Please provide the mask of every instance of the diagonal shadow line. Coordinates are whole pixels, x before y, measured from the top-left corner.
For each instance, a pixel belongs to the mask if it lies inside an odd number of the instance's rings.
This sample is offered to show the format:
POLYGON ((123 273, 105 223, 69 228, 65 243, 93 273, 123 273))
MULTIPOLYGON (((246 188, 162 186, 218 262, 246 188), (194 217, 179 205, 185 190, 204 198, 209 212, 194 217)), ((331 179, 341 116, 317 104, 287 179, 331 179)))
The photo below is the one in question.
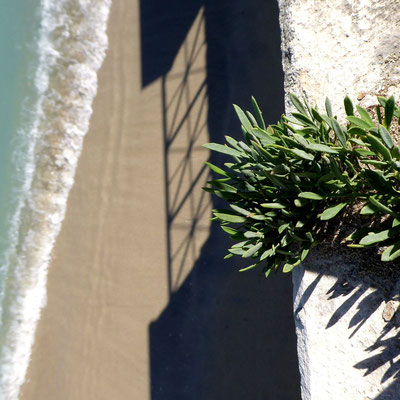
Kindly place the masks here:
MULTIPOLYGON (((185 73, 183 72, 178 72, 174 73, 170 73, 166 76, 168 76, 168 81, 171 82, 180 79, 185 76, 185 73)), ((190 72, 189 76, 192 77, 195 75, 200 74, 204 75, 204 74, 206 70, 204 66, 201 67, 193 68, 190 70, 190 72)), ((171 107, 171 105, 169 102, 169 106, 171 107)), ((165 108, 165 111, 167 111, 167 108, 165 108)))
MULTIPOLYGON (((192 109, 198 98, 206 87, 207 80, 205 78, 204 80, 199 87, 199 88, 194 96, 192 101, 188 108, 186 110, 179 124, 176 129, 172 132, 172 133, 170 137, 167 133, 167 139, 165 145, 167 150, 169 148, 175 139, 183 125, 185 121, 185 120, 192 110, 192 109)), ((170 129, 166 132, 170 132, 173 130, 171 129, 170 129)))
MULTIPOLYGON (((182 176, 182 172, 186 167, 187 163, 189 162, 187 158, 188 158, 185 153, 185 156, 181 158, 178 165, 175 167, 173 172, 170 176, 169 183, 170 186, 181 174, 182 176)), ((193 153, 199 151, 204 152, 204 148, 202 147, 193 146, 192 151, 190 155, 192 157, 193 153)), ((186 150, 180 149, 175 149, 175 151, 172 151, 168 153, 171 154, 177 152, 182 152, 186 150)))
POLYGON ((198 23, 195 35, 189 56, 188 60, 186 61, 187 69, 188 70, 191 68, 194 63, 201 52, 202 48, 206 43, 205 41, 201 42, 196 54, 196 48, 199 41, 201 28, 204 24, 204 9, 201 9, 200 13, 201 13, 198 19, 198 23))
MULTIPOLYGON (((194 53, 197 45, 198 39, 200 35, 200 30, 202 25, 202 21, 204 17, 204 11, 203 16, 200 18, 197 29, 194 42, 192 47, 192 51, 187 62, 185 67, 185 71, 178 76, 182 78, 182 74, 186 79, 189 73, 189 70, 194 71, 193 69, 191 70, 192 65, 194 64, 206 44, 205 41, 201 43, 199 48, 196 53, 194 53)), ((165 112, 167 112, 172 105, 175 98, 179 90, 186 84, 187 80, 184 78, 175 91, 170 100, 165 107, 165 112)), ((172 75, 168 75, 169 78, 173 78, 175 76, 171 74, 172 75)))
POLYGON ((371 351, 383 348, 381 352, 355 364, 353 368, 362 369, 366 369, 364 376, 366 376, 370 374, 379 368, 390 361, 391 365, 381 379, 381 383, 383 383, 392 376, 400 371, 394 367, 399 365, 400 360, 393 362, 394 356, 398 356, 400 349, 400 332, 397 335, 388 339, 384 340, 379 340, 372 346, 367 350, 371 351))
MULTIPOLYGON (((192 112, 194 107, 198 102, 199 97, 203 94, 203 102, 205 97, 207 99, 206 80, 204 80, 199 87, 193 98, 192 102, 186 107, 185 112, 180 121, 175 131, 171 129, 167 132, 167 140, 166 144, 167 152, 171 146, 183 127, 185 122, 192 112)), ((182 94, 185 90, 185 87, 182 88, 182 94)))
POLYGON ((350 309, 360 297, 364 294, 367 289, 366 285, 361 285, 358 290, 354 293, 347 299, 344 302, 334 313, 328 322, 326 329, 330 328, 338 322, 350 309))
POLYGON ((182 208, 185 203, 187 199, 191 194, 192 191, 199 181, 200 179, 203 175, 206 170, 207 172, 207 167, 205 164, 191 183, 185 195, 182 199, 178 206, 175 208, 171 209, 171 212, 169 216, 169 221, 172 221, 176 216, 182 208))
POLYGON ((349 323, 349 328, 356 327, 349 337, 352 338, 367 321, 370 316, 378 309, 382 301, 381 297, 378 290, 376 290, 364 297, 362 301, 358 305, 356 314, 352 318, 349 323))
MULTIPOLYGON (((203 122, 201 126, 199 127, 200 122, 203 115, 203 109, 206 105, 207 95, 205 94, 200 104, 200 109, 197 114, 195 125, 193 129, 193 133, 190 137, 188 146, 184 148, 185 155, 176 167, 170 177, 169 181, 169 185, 174 181, 176 177, 180 174, 182 179, 183 170, 186 168, 189 158, 195 149, 193 148, 197 140, 201 134, 207 126, 206 122, 203 122)), ((169 154, 172 150, 170 148, 169 154)))
POLYGON ((303 309, 308 300, 311 296, 316 287, 321 279, 323 275, 320 273, 309 286, 308 286, 299 302, 299 306, 297 308, 294 313, 295 316, 297 316, 299 312, 303 309))
MULTIPOLYGON (((183 246, 182 245, 186 240, 187 246, 185 250, 183 255, 181 264, 178 270, 176 281, 176 283, 173 287, 173 289, 178 288, 179 282, 183 272, 184 267, 186 260, 186 255, 190 247, 195 253, 195 246, 196 244, 194 238, 194 234, 197 228, 197 225, 201 218, 208 209, 209 201, 203 201, 207 199, 206 194, 207 193, 203 192, 199 201, 197 205, 197 209, 192 215, 192 223, 190 231, 179 247, 179 253, 183 246)), ((172 257, 172 261, 178 253, 178 251, 172 257)))
MULTIPOLYGON (((187 44, 185 43, 183 44, 184 54, 184 58, 185 68, 182 80, 182 89, 180 90, 178 98, 176 104, 175 110, 172 117, 172 122, 169 128, 171 132, 172 131, 174 130, 175 124, 178 117, 178 113, 179 109, 181 109, 182 98, 183 98, 185 92, 185 88, 188 84, 188 78, 190 71, 190 69, 188 65, 187 54, 187 44)), ((186 120, 184 118, 182 121, 186 120)), ((164 114, 166 115, 165 111, 164 114)))
MULTIPOLYGON (((191 220, 197 224, 201 217, 203 217, 206 211, 207 212, 208 211, 209 201, 207 203, 207 198, 203 198, 203 194, 202 192, 202 197, 198 205, 198 209, 191 220), (205 206, 202 208, 200 207, 205 206)), ((185 240, 184 238, 181 243, 178 247, 174 253, 172 253, 171 260, 173 261, 174 259, 179 253, 184 244, 182 244, 185 240)), ((171 230, 177 227, 177 224, 171 224, 171 230)), ((181 227, 184 229, 187 229, 187 225, 185 225, 181 227)), ((188 235, 187 234, 186 238, 190 236, 188 235)), ((198 227, 195 228, 198 229, 198 227)))
MULTIPOLYGON (((181 198, 181 191, 185 190, 181 188, 185 185, 184 184, 186 174, 190 172, 188 167, 190 163, 190 159, 191 151, 186 151, 183 160, 183 164, 179 171, 179 175, 177 185, 174 191, 174 196, 171 202, 172 203, 170 208, 169 213, 174 213, 174 211, 179 203, 179 199, 181 198)), ((187 189, 186 194, 186 195, 190 195, 190 193, 187 189)), ((172 182, 170 180, 168 183, 169 187, 170 186, 172 182)), ((189 176, 189 182, 191 181, 189 176)), ((182 197, 185 198, 185 196, 182 197)))
MULTIPOLYGON (((183 108, 181 107, 182 101, 182 99, 184 95, 186 85, 189 83, 187 83, 188 75, 188 71, 184 71, 181 87, 181 90, 179 91, 179 95, 176 101, 176 104, 175 109, 172 114, 172 119, 168 128, 167 136, 168 140, 167 143, 167 147, 169 147, 170 142, 172 142, 174 138, 173 136, 171 141, 168 137, 170 133, 171 132, 172 132, 172 136, 175 129, 175 125, 178 118, 179 110, 183 108)), ((186 118, 182 118, 181 122, 176 129, 177 134, 181 128, 182 124, 182 123, 185 119, 186 118)))
MULTIPOLYGON (((180 93, 182 92, 183 88, 186 84, 186 81, 182 80, 172 94, 168 104, 165 108, 165 113, 167 113, 172 105, 174 105, 175 101, 175 100, 180 93)), ((180 74, 175 77, 179 78, 177 77, 181 78, 182 75, 184 75, 184 74, 180 74)), ((169 74, 168 76, 168 80, 171 80, 171 76, 169 74)))
MULTIPOLYGON (((179 289, 179 281, 182 274, 183 270, 186 260, 187 255, 191 246, 191 244, 192 240, 186 240, 186 241, 181 242, 185 244, 182 259, 180 264, 178 268, 178 273, 172 288, 173 292, 174 292, 179 289)), ((191 239, 190 233, 188 235, 191 239)))

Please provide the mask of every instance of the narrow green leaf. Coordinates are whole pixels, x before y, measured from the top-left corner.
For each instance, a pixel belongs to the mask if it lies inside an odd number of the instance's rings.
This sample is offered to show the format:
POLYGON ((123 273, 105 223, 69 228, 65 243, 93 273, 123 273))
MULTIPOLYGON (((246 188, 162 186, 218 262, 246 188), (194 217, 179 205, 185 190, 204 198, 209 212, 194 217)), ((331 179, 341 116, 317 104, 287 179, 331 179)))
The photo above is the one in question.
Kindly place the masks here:
MULTIPOLYGON (((356 126, 352 126, 347 131, 350 137, 358 136, 362 136, 366 135, 367 131, 366 129, 356 126)), ((355 143, 362 145, 366 145, 363 142, 359 141, 355 143)), ((358 139, 349 139, 354 142, 358 139)))
POLYGON ((350 116, 354 115, 354 108, 351 100, 347 95, 344 99, 344 103, 345 109, 347 115, 350 116))
POLYGON ((243 150, 239 147, 238 142, 238 141, 231 137, 227 135, 225 135, 225 138, 228 143, 229 144, 235 149, 240 152, 243 150))
POLYGON ((226 222, 237 223, 242 223, 246 221, 246 218, 241 216, 236 215, 227 213, 215 212, 214 215, 219 219, 226 222))
POLYGON ((289 93, 289 96, 292 103, 298 111, 302 114, 307 115, 307 112, 302 103, 298 98, 297 96, 292 93, 289 93))
POLYGON ((244 258, 248 258, 252 256, 262 247, 263 243, 261 242, 251 247, 246 251, 245 252, 242 256, 244 258))
POLYGON ((222 225, 221 226, 221 227, 224 231, 230 235, 234 235, 238 233, 239 231, 230 227, 222 225))
POLYGON ((338 152, 330 147, 326 145, 320 144, 309 144, 307 147, 307 149, 315 151, 327 153, 334 154, 338 154, 338 152))
POLYGON ((267 220, 268 217, 264 215, 255 214, 251 214, 250 213, 249 218, 256 220, 267 220))
POLYGON ((314 240, 313 236, 311 232, 306 232, 306 235, 309 240, 311 243, 315 241, 314 240))
POLYGON ((250 113, 252 112, 246 111, 247 116, 249 120, 251 123, 252 127, 259 127, 257 121, 253 115, 250 113))
POLYGON ((327 97, 325 100, 325 108, 328 116, 332 118, 333 117, 331 104, 329 99, 327 97))
POLYGON ((389 128, 392 120, 395 106, 395 101, 393 96, 391 96, 386 102, 385 107, 385 111, 384 124, 386 128, 389 128))
POLYGON ((229 253, 231 254, 226 254, 228 255, 224 256, 224 260, 228 259, 233 257, 235 255, 233 253, 229 253))
POLYGON ((374 156, 375 154, 375 153, 367 149, 361 148, 356 148, 352 150, 356 153, 358 153, 356 154, 363 157, 374 156))
POLYGON ((290 223, 288 223, 280 225, 278 229, 278 233, 280 234, 290 226, 290 223))
POLYGON ((300 208, 301 207, 305 206, 305 205, 309 204, 308 200, 303 198, 299 198, 301 199, 295 199, 294 202, 295 206, 300 208))
POLYGON ((309 160, 312 161, 314 160, 314 156, 311 154, 299 149, 289 149, 290 152, 303 159, 309 160))
POLYGON ((207 143, 209 144, 204 144, 203 147, 207 148, 207 149, 236 157, 243 157, 243 153, 229 147, 228 146, 215 143, 207 143))
POLYGON ((344 202, 328 208, 324 210, 320 217, 321 220, 329 220, 334 217, 349 203, 346 202, 344 202))
POLYGON ((259 232, 250 231, 246 231, 244 234, 244 237, 249 239, 254 238, 259 238, 263 236, 263 234, 259 232))
POLYGON ((222 182, 215 181, 211 181, 214 186, 215 186, 222 191, 228 193, 233 193, 233 194, 237 193, 237 191, 236 187, 227 184, 222 182))
POLYGON ((283 209, 287 207, 284 204, 276 202, 272 202, 270 203, 264 203, 260 204, 261 206, 265 208, 278 209, 283 209))
POLYGON ((381 260, 384 261, 392 261, 399 257, 400 255, 400 242, 398 242, 388 247, 383 253, 381 257, 381 260))
POLYGON ((224 176, 228 176, 226 172, 220 168, 216 166, 209 162, 205 162, 205 163, 212 171, 216 173, 224 176))
POLYGON ((372 206, 372 205, 368 203, 361 209, 360 214, 363 215, 371 215, 375 214, 378 210, 378 209, 372 206))
POLYGON ((361 159, 362 163, 366 164, 375 165, 387 166, 387 162, 385 161, 373 160, 365 159, 361 159))
POLYGON ((249 154, 251 154, 251 148, 245 143, 241 141, 239 142, 238 143, 238 144, 242 150, 243 150, 249 154))
POLYGON ((291 218, 295 215, 291 212, 286 210, 287 209, 282 209, 281 211, 283 215, 289 218, 291 218))
POLYGON ((272 136, 264 130, 261 129, 257 127, 255 127, 252 132, 253 136, 254 136, 260 140, 262 145, 274 144, 275 143, 280 140, 279 139, 279 138, 272 136))
POLYGON ((314 200, 323 200, 326 198, 316 193, 312 192, 303 192, 298 195, 299 198, 302 198, 314 200))
POLYGON ((300 256, 300 261, 304 261, 304 260, 307 256, 310 250, 311 246, 310 243, 308 246, 307 244, 305 248, 303 248, 303 249, 300 256))
POLYGON ((263 260, 272 256, 276 254, 276 248, 273 244, 272 247, 264 252, 263 253, 260 257, 260 261, 264 261, 263 260))
POLYGON ((241 249, 245 247, 250 243, 252 242, 248 240, 245 240, 240 242, 232 246, 230 250, 232 249, 236 249, 241 248, 241 249))
POLYGON ((255 113, 256 118, 260 127, 260 128, 265 130, 266 126, 264 120, 262 116, 262 113, 255 98, 253 96, 251 99, 253 108, 255 113))
MULTIPOLYGON (((398 146, 394 146, 391 150, 392 157, 397 160, 400 160, 400 147, 398 146)), ((397 166, 395 165, 397 169, 400 169, 400 167, 398 164, 397 166)))
POLYGON ((268 277, 272 271, 273 269, 273 267, 268 267, 270 268, 267 268, 264 272, 266 278, 268 278, 268 277))
POLYGON ((367 234, 371 232, 371 229, 369 228, 361 228, 359 229, 348 236, 345 240, 346 241, 357 241, 364 237, 367 234))
POLYGON ((376 112, 378 120, 378 123, 381 124, 383 123, 382 119, 381 110, 379 105, 377 105, 376 108, 376 112))
POLYGON ((356 106, 357 110, 361 117, 370 127, 374 127, 374 124, 371 117, 370 116, 367 110, 359 106, 356 106))
POLYGON ((372 148, 378 153, 382 155, 383 158, 387 161, 391 162, 392 160, 391 154, 389 150, 387 148, 381 141, 381 140, 374 136, 370 134, 367 134, 366 138, 367 142, 371 144, 372 148))
POLYGON ((256 263, 254 264, 253 264, 247 267, 240 269, 239 272, 243 272, 251 269, 255 267, 261 263, 256 263))
POLYGON ((243 255, 245 251, 244 252, 243 248, 232 248, 227 250, 232 254, 236 255, 241 256, 243 255))
POLYGON ((303 146, 306 147, 309 145, 309 142, 301 135, 295 133, 294 135, 293 133, 293 136, 298 143, 303 146))
POLYGON ((291 272, 293 269, 295 267, 301 263, 301 261, 300 259, 296 261, 294 259, 293 262, 287 263, 284 264, 282 271, 285 273, 291 272))
POLYGON ((230 206, 232 209, 240 214, 244 215, 246 217, 250 215, 251 213, 251 212, 236 205, 232 204, 230 204, 230 206))
POLYGON ((294 117, 299 121, 306 125, 306 126, 310 126, 316 129, 317 128, 315 124, 314 124, 312 120, 305 115, 300 113, 297 113, 293 112, 292 115, 294 117))
POLYGON ((274 167, 273 170, 274 175, 279 175, 283 176, 287 175, 291 171, 289 167, 287 165, 283 164, 279 164, 274 167))
POLYGON ((379 125, 378 131, 379 131, 380 136, 382 139, 387 148, 392 149, 394 145, 393 139, 392 138, 390 134, 383 125, 379 125))
POLYGON ((343 147, 346 147, 346 139, 347 141, 346 135, 342 128, 339 124, 336 119, 332 118, 331 121, 332 127, 334 131, 336 136, 340 143, 343 147))
POLYGON ((393 230, 389 229, 385 230, 378 233, 372 233, 364 237, 360 240, 359 244, 364 245, 369 245, 378 243, 386 240, 390 238, 393 233, 393 230))
POLYGON ((382 171, 376 170, 371 170, 365 169, 361 174, 362 177, 366 178, 368 182, 372 187, 374 189, 381 193, 398 194, 393 190, 393 186, 392 184, 384 175, 382 171))
POLYGON ((311 111, 314 118, 316 120, 321 123, 323 120, 322 116, 319 113, 316 109, 312 108, 311 111))
POLYGON ((380 211, 385 214, 394 215, 392 216, 397 216, 395 212, 388 207, 383 204, 377 200, 374 196, 371 196, 370 195, 369 200, 373 206, 377 208, 380 211))
POLYGON ((371 127, 371 125, 366 122, 362 119, 354 116, 348 116, 347 119, 350 123, 355 125, 366 130, 369 130, 371 127))
POLYGON ((253 126, 252 125, 247 117, 243 111, 239 106, 235 105, 233 105, 233 106, 238 117, 241 123, 244 128, 248 133, 252 133, 253 126))

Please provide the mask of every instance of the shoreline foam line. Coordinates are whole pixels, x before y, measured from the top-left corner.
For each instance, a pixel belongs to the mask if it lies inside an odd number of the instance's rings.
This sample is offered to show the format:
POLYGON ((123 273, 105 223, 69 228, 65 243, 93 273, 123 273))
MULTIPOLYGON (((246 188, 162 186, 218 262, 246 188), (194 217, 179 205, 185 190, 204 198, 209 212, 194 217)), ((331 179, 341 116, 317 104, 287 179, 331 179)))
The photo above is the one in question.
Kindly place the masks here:
POLYGON ((88 130, 93 100, 97 91, 97 72, 103 62, 108 43, 106 29, 111 4, 111 0, 41 0, 41 24, 38 47, 39 64, 35 76, 35 84, 38 98, 34 121, 29 129, 27 156, 24 183, 16 212, 12 221, 10 235, 12 244, 7 253, 7 264, 1 267, 5 277, 0 295, 1 330, 0 335, 0 400, 16 400, 21 386, 24 382, 34 340, 34 336, 41 310, 46 302, 46 291, 47 275, 51 252, 65 215, 68 194, 73 184, 75 172, 84 137, 88 130))

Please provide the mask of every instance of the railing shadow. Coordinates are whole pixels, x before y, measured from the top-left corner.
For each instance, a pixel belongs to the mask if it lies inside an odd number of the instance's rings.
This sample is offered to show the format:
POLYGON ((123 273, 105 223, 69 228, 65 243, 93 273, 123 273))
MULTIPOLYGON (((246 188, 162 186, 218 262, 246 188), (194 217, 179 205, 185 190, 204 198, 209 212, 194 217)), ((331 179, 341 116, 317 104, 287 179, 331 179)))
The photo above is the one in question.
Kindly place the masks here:
POLYGON ((160 0, 141 0, 142 87, 160 80, 162 102, 166 223, 167 277, 170 299, 168 305, 149 328, 151 400, 206 399, 250 399, 291 400, 300 399, 300 387, 292 309, 292 287, 287 276, 278 275, 266 282, 260 272, 239 274, 240 261, 222 260, 230 241, 217 225, 208 221, 210 210, 225 205, 218 199, 211 197, 200 189, 210 177, 203 163, 208 159, 217 166, 225 161, 224 157, 208 153, 201 145, 206 142, 222 142, 224 134, 239 136, 240 128, 232 108, 232 102, 249 108, 251 94, 257 97, 268 123, 276 121, 284 110, 284 95, 277 5, 275 1, 253 0, 246 2, 238 0, 178 0, 167 2, 160 0))

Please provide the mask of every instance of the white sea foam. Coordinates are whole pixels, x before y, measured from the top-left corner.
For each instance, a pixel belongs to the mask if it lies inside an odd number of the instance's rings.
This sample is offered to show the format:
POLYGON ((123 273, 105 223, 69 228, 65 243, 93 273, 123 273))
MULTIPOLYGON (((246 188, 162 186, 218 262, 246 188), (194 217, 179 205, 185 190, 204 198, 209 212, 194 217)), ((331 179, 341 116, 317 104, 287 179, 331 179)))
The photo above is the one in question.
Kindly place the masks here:
POLYGON ((41 25, 38 43, 39 60, 35 78, 35 86, 38 100, 34 111, 35 119, 25 133, 29 145, 25 148, 24 181, 10 233, 12 244, 7 254, 7 263, 0 268, 5 277, 0 292, 1 329, 0 334, 0 400, 15 400, 24 381, 30 357, 35 331, 41 310, 46 302, 46 279, 51 252, 65 214, 68 194, 73 184, 75 171, 82 146, 83 138, 87 131, 92 110, 92 102, 97 90, 97 72, 103 62, 107 45, 106 26, 112 0, 41 0, 41 25))

